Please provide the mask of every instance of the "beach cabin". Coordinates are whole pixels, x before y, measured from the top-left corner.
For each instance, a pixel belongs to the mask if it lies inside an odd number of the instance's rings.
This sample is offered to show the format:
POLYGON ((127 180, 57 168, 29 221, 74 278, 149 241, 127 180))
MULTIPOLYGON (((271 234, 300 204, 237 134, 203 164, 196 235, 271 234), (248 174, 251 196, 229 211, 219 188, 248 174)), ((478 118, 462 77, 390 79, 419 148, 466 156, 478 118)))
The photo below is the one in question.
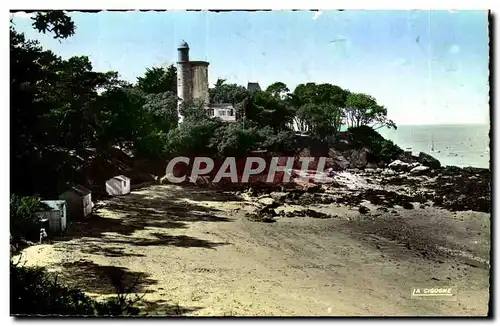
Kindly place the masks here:
POLYGON ((45 200, 41 201, 44 205, 45 209, 40 213, 41 222, 46 222, 48 229, 50 233, 59 233, 63 232, 66 228, 67 224, 67 204, 65 200, 45 200))
POLYGON ((106 181, 106 190, 107 194, 111 196, 115 196, 124 195, 130 193, 130 184, 131 186, 130 178, 127 177, 122 175, 120 175, 112 178, 106 181))
POLYGON ((93 204, 91 198, 91 191, 83 186, 78 185, 74 186, 62 194, 61 194, 59 198, 66 201, 67 205, 67 216, 71 219, 76 219, 86 217, 92 213, 93 204))

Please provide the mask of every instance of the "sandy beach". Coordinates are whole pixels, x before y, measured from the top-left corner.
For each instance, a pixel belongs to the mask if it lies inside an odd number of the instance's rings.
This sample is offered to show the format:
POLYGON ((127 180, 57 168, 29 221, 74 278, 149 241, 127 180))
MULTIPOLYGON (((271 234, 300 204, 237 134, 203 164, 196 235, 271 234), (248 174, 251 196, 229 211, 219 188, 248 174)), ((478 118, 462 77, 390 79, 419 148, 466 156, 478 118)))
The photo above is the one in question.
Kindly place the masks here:
MULTIPOLYGON (((415 205, 414 210, 397 206, 388 210, 367 202, 363 204, 370 212, 362 214, 356 206, 335 203, 307 205, 308 210, 323 213, 322 218, 313 218, 309 216, 287 217, 287 213, 302 209, 307 206, 284 203, 277 208, 277 215, 272 223, 257 222, 248 217, 273 201, 279 193, 264 194, 232 193, 193 186, 155 185, 135 191, 128 195, 98 202, 94 215, 83 221, 72 223, 65 237, 50 244, 35 245, 24 250, 21 259, 28 265, 47 266, 65 284, 77 286, 92 296, 102 299, 115 293, 113 282, 121 278, 127 286, 137 283, 132 292, 142 296, 141 305, 147 315, 176 314, 206 316, 484 316, 488 313, 490 227, 489 214, 471 211, 453 212, 437 207, 415 205), (414 286, 454 286, 459 291, 455 301, 416 300, 410 296, 414 286)), ((321 196, 332 196, 340 190, 325 191, 321 196)))

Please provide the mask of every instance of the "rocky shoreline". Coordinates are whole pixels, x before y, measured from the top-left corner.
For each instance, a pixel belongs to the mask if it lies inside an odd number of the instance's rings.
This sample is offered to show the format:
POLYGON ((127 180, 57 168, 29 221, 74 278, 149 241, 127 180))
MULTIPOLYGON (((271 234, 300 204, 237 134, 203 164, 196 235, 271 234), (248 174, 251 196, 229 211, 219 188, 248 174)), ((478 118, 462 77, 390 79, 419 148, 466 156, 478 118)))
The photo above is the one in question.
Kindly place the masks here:
MULTIPOLYGON (((491 192, 490 188, 491 174, 488 169, 475 168, 471 167, 461 168, 453 166, 442 167, 426 154, 422 153, 419 158, 409 156, 407 160, 398 159, 384 167, 367 168, 366 162, 364 168, 350 168, 342 169, 329 162, 328 181, 320 184, 287 184, 283 185, 267 184, 256 184, 244 186, 237 194, 244 194, 263 206, 254 215, 253 220, 272 221, 275 217, 296 216, 326 217, 320 214, 314 214, 308 209, 308 205, 324 204, 328 205, 333 204, 347 205, 352 208, 357 207, 360 213, 365 214, 371 210, 363 204, 368 203, 377 207, 378 211, 385 212, 395 207, 400 207, 406 209, 436 207, 452 211, 471 211, 491 213, 491 192), (276 209, 283 205, 295 205, 304 206, 304 211, 286 214, 276 209)), ((347 160, 338 156, 329 158, 335 162, 347 160)))

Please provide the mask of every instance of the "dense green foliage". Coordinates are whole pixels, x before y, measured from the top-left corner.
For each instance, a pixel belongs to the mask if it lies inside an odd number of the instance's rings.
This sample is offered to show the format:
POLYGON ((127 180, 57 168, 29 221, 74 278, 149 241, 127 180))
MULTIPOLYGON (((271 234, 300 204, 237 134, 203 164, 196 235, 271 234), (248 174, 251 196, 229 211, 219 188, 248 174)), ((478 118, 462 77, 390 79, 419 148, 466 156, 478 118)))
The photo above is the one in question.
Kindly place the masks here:
MULTIPOLYGON (((238 123, 225 124, 214 118, 209 118, 203 104, 196 101, 183 103, 180 110, 185 119, 181 126, 178 122, 176 84, 177 72, 174 66, 148 68, 135 84, 122 81, 117 71, 95 72, 87 55, 64 59, 40 47, 36 41, 28 40, 11 25, 11 157, 12 191, 21 195, 32 195, 35 190, 43 196, 54 196, 66 188, 66 181, 80 179, 85 159, 81 158, 91 149, 97 153, 108 153, 112 147, 130 150, 138 159, 159 160, 182 153, 219 155, 244 154, 251 150, 266 149, 273 151, 293 151, 294 137, 292 125, 318 139, 322 139, 337 134, 342 126, 354 127, 369 126, 376 128, 382 126, 395 127, 393 122, 387 119, 387 109, 379 104, 369 95, 351 92, 335 85, 310 83, 300 84, 292 91, 282 82, 275 82, 263 91, 249 92, 245 87, 219 79, 209 91, 211 103, 231 103, 236 109, 238 123)), ((33 27, 43 33, 53 33, 55 38, 67 38, 75 33, 76 27, 70 18, 60 11, 38 13, 33 19, 33 27)), ((385 157, 395 150, 387 141, 371 144, 385 157)))
POLYGON ((14 240, 25 239, 31 241, 35 241, 39 240, 40 224, 38 214, 43 210, 43 206, 38 196, 26 197, 20 197, 15 195, 11 195, 10 202, 10 232, 14 240))
POLYGON ((367 126, 362 126, 358 127, 349 128, 348 131, 350 133, 355 146, 368 148, 378 161, 390 162, 400 155, 404 153, 402 149, 389 140, 384 139, 379 133, 372 128, 367 126))
POLYGON ((133 305, 137 300, 130 299, 126 294, 121 293, 114 297, 104 302, 99 302, 94 300, 79 290, 66 287, 58 283, 56 278, 47 273, 42 267, 27 267, 11 262, 10 265, 10 300, 11 314, 28 316, 39 315, 45 316, 49 315, 68 316, 112 316, 135 315, 139 314, 139 309, 133 305))

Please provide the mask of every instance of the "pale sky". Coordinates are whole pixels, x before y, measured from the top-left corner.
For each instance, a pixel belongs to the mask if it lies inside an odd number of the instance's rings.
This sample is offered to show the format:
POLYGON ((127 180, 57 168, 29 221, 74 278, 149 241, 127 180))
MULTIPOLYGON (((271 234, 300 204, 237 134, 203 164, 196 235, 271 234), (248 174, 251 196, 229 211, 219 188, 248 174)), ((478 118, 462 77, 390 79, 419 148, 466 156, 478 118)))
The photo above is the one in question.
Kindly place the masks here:
POLYGON ((489 123, 488 87, 488 19, 486 11, 334 11, 312 12, 273 11, 269 12, 124 12, 70 13, 77 27, 75 36, 61 41, 34 31, 28 14, 16 14, 14 21, 16 30, 27 33, 28 38, 39 40, 42 46, 66 58, 77 55, 88 55, 97 71, 117 70, 123 78, 133 82, 149 67, 174 63, 177 58, 176 49, 182 38, 189 43, 191 60, 209 60, 209 80, 212 85, 219 77, 244 86, 250 81, 258 81, 263 88, 276 81, 282 81, 292 89, 298 84, 308 82, 331 83, 352 91, 368 93, 388 108, 389 116, 398 124, 489 123))

